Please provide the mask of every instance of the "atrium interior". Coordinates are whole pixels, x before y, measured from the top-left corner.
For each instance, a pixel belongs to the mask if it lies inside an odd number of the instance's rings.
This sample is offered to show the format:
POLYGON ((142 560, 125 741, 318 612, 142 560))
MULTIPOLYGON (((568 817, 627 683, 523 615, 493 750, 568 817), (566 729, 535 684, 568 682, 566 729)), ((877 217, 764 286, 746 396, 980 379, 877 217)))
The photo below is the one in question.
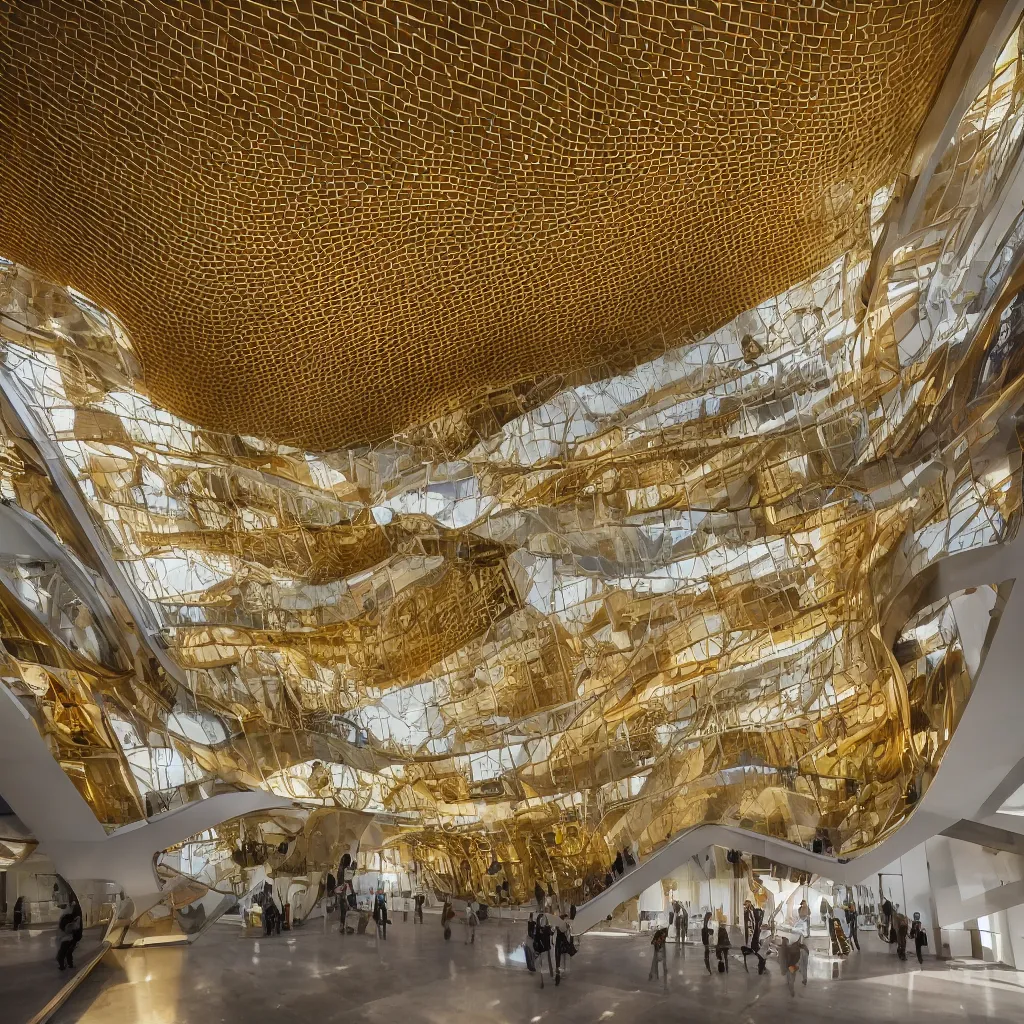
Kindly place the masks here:
POLYGON ((1024 0, 179 0, 9 0, 0 4, 0 996, 5 1024, 198 1024, 283 1019, 526 1022, 859 1020, 1020 1021, 1024 1004, 1024 407, 1024 0))

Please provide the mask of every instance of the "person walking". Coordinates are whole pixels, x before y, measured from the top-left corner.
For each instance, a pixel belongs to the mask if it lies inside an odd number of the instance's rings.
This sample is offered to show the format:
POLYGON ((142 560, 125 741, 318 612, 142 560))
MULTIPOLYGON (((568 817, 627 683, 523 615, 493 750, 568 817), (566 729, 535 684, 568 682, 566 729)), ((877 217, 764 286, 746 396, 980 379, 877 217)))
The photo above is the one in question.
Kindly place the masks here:
POLYGON ((907 958, 906 953, 907 941, 909 930, 909 922, 905 914, 899 913, 899 905, 896 905, 896 910, 894 923, 897 937, 896 940, 896 950, 898 958, 904 962, 907 958))
POLYGON ((569 959, 575 955, 576 950, 571 928, 571 919, 563 913, 554 920, 555 956, 555 984, 559 985, 563 973, 568 973, 569 959))
POLYGON ((425 901, 425 896, 421 893, 417 893, 414 900, 414 923, 423 923, 423 908, 425 901))
POLYGON ((802 929, 807 937, 810 937, 811 931, 811 912, 806 899, 801 901, 798 910, 798 916, 800 920, 802 929))
POLYGON ((648 980, 656 980, 659 975, 659 960, 663 968, 664 980, 666 987, 668 978, 667 961, 667 949, 668 927, 661 927, 654 931, 651 941, 652 951, 652 961, 648 980))
POLYGON ((890 944, 895 943, 897 938, 894 920, 895 914, 895 908, 890 899, 886 898, 882 903, 882 917, 879 928, 879 934, 882 939, 890 944))
POLYGON ((728 973, 729 950, 731 946, 728 930, 724 922, 720 922, 718 928, 716 947, 716 957, 718 961, 718 969, 719 973, 728 973))
POLYGON ((701 931, 701 939, 704 949, 704 960, 708 975, 713 974, 710 965, 711 941, 713 933, 713 927, 711 924, 712 913, 708 910, 705 914, 701 931))
POLYGON ((12 929, 16 931, 20 929, 24 919, 24 896, 19 896, 16 900, 14 905, 12 917, 12 929))
POLYGON ((781 936, 777 944, 777 950, 780 968, 786 979, 791 997, 795 997, 795 981, 798 972, 802 973, 802 983, 806 986, 807 976, 808 951, 801 936, 795 942, 781 936))
POLYGON ((443 929, 443 934, 446 941, 450 939, 451 935, 451 922, 455 916, 455 912, 452 905, 450 896, 446 896, 442 908, 441 920, 443 929))
POLYGON ((613 869, 616 877, 622 877, 624 873, 624 863, 621 851, 617 851, 615 859, 613 863, 613 869))
POLYGON ((751 912, 752 922, 750 936, 748 944, 743 946, 741 950, 744 960, 744 966, 747 971, 747 957, 752 954, 756 956, 758 963, 758 975, 765 973, 766 965, 766 956, 761 954, 761 930, 765 911, 759 907, 753 907, 751 912))
POLYGON ((373 918, 377 926, 378 932, 381 939, 386 940, 386 931, 388 923, 388 910, 385 893, 379 891, 374 899, 373 918))
POLYGON ((847 932, 850 940, 857 950, 860 950, 858 938, 858 912, 856 903, 852 899, 847 902, 845 909, 845 916, 847 924, 847 932))
MULTIPOLYGON (((542 911, 538 914, 534 924, 534 937, 533 941, 534 951, 537 958, 546 954, 549 976, 554 978, 554 967, 551 956, 552 934, 553 930, 546 913, 542 911)), ((542 961, 538 967, 541 978, 541 988, 545 987, 542 961)))
POLYGON ((677 900, 673 902, 675 933, 675 940, 677 945, 681 946, 685 944, 688 928, 688 912, 681 902, 677 900))
POLYGON ((350 883, 346 881, 340 884, 337 890, 337 894, 339 917, 339 934, 346 935, 346 924, 349 907, 348 892, 350 888, 350 883))
POLYGON ((475 933, 477 922, 477 917, 475 913, 471 902, 467 902, 463 917, 464 931, 464 944, 475 944, 475 933))
POLYGON ((274 934, 280 934, 282 925, 282 920, 280 912, 277 907, 272 894, 265 893, 262 911, 265 936, 268 937, 274 934))
POLYGON ((753 930, 753 902, 749 899, 745 899, 743 905, 744 943, 744 945, 749 945, 751 934, 753 930))
POLYGON ((68 911, 61 916, 58 925, 58 943, 57 962, 61 972, 67 968, 74 969, 73 954, 74 950, 82 936, 83 928, 82 912, 77 899, 71 905, 68 911))
POLYGON ((923 956, 922 951, 923 947, 927 945, 928 940, 926 931, 921 920, 920 912, 913 913, 913 921, 910 927, 909 936, 914 942, 915 950, 919 964, 923 964, 923 956))
POLYGON ((534 949, 535 925, 534 915, 531 911, 527 924, 527 939, 523 944, 528 970, 532 973, 536 971, 535 958, 536 954, 534 949))

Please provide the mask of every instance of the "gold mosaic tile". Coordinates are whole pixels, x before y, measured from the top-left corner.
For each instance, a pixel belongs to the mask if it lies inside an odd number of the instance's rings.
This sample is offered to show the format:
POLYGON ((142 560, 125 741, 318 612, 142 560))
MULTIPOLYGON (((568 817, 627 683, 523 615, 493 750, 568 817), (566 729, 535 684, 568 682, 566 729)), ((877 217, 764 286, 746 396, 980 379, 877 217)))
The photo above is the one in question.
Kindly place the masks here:
POLYGON ((381 439, 487 391, 585 370, 604 376, 699 335, 806 277, 852 243, 873 191, 895 180, 975 4, 970 0, 635 3, 409 2, 31 0, 3 3, 0 21, 0 252, 84 293, 122 319, 143 362, 150 395, 157 403, 202 426, 321 447, 381 439))
MULTIPOLYGON (((1002 631, 998 588, 981 586, 911 612, 921 570, 952 554, 1012 541, 1021 521, 1024 366, 1024 215, 1008 187, 1024 161, 1024 29, 1017 25, 943 150, 915 228, 891 251, 880 239, 897 214, 897 174, 848 225, 840 256, 699 340, 684 342, 624 373, 548 378, 471 391, 468 403, 376 445, 316 451, 178 418, 157 402, 131 333, 93 301, 25 266, 0 259, 0 384, 11 399, 0 406, 0 493, 9 515, 36 516, 50 556, 0 558, 0 669, 104 824, 123 824, 222 786, 262 787, 300 803, 285 818, 227 823, 202 838, 201 884, 246 891, 261 863, 279 880, 324 878, 372 817, 386 843, 364 867, 409 869, 423 887, 492 901, 498 882, 520 903, 540 878, 573 901, 591 894, 617 848, 636 842, 643 857, 689 825, 721 821, 807 845, 817 837, 848 856, 899 829, 929 789, 978 678, 973 624, 989 617, 1002 631), (99 550, 117 559, 119 572, 84 577, 63 547, 100 572, 99 550), (133 626, 119 599, 134 593, 157 633, 133 626)), ((319 415, 344 398, 353 410, 370 392, 325 378, 292 398, 295 416, 319 415)), ((940 8, 878 5, 873 11, 921 19, 940 8)), ((60 231, 31 239, 41 251, 64 251, 60 231)), ((425 401, 435 379, 419 376, 425 401)), ((663 294, 648 283, 652 310, 663 294)))

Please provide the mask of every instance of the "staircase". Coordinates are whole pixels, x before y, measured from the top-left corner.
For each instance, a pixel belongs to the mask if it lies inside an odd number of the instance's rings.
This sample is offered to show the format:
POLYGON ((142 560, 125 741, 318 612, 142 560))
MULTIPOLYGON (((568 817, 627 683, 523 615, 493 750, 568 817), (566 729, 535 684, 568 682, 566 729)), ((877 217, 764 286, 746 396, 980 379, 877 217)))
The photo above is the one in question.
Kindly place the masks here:
MULTIPOLYGON (((768 858, 780 864, 812 874, 822 875, 835 881, 852 883, 864 880, 872 870, 867 860, 877 861, 876 851, 888 846, 884 843, 867 855, 850 862, 810 852, 801 846, 732 826, 707 824, 698 826, 682 832, 653 855, 616 881, 608 888, 578 908, 573 928, 579 933, 588 930, 613 913, 618 906, 671 874, 695 854, 712 845, 716 845, 768 858)), ((880 867, 896 856, 885 854, 886 858, 878 861, 880 867)))

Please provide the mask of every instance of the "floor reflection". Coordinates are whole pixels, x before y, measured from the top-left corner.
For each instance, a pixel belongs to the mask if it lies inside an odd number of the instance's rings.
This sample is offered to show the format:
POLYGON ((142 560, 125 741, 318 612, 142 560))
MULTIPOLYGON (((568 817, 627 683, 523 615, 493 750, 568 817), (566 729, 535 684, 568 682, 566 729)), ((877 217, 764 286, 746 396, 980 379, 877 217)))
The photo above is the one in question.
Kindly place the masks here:
POLYGON ((1024 999, 1024 973, 993 970, 967 971, 927 961, 924 969, 899 961, 874 939, 845 961, 825 956, 811 957, 806 988, 798 985, 792 998, 774 962, 765 976, 746 971, 736 950, 728 974, 706 974, 700 947, 669 948, 669 981, 648 981, 650 946, 644 937, 585 936, 559 987, 527 971, 522 926, 489 922, 478 927, 476 944, 445 940, 429 920, 425 924, 395 923, 385 943, 372 936, 341 936, 316 925, 268 939, 245 938, 236 925, 217 925, 193 946, 121 951, 106 961, 54 1018, 54 1024, 195 1024, 249 1022, 273 1015, 276 1021, 358 1021, 385 1024, 449 1024, 457 1019, 492 1024, 595 1022, 675 1022, 698 1013, 703 1024, 725 1021, 757 1024, 801 1018, 831 1022, 928 1020, 930 1024, 970 1021, 1020 1022, 1024 999))

